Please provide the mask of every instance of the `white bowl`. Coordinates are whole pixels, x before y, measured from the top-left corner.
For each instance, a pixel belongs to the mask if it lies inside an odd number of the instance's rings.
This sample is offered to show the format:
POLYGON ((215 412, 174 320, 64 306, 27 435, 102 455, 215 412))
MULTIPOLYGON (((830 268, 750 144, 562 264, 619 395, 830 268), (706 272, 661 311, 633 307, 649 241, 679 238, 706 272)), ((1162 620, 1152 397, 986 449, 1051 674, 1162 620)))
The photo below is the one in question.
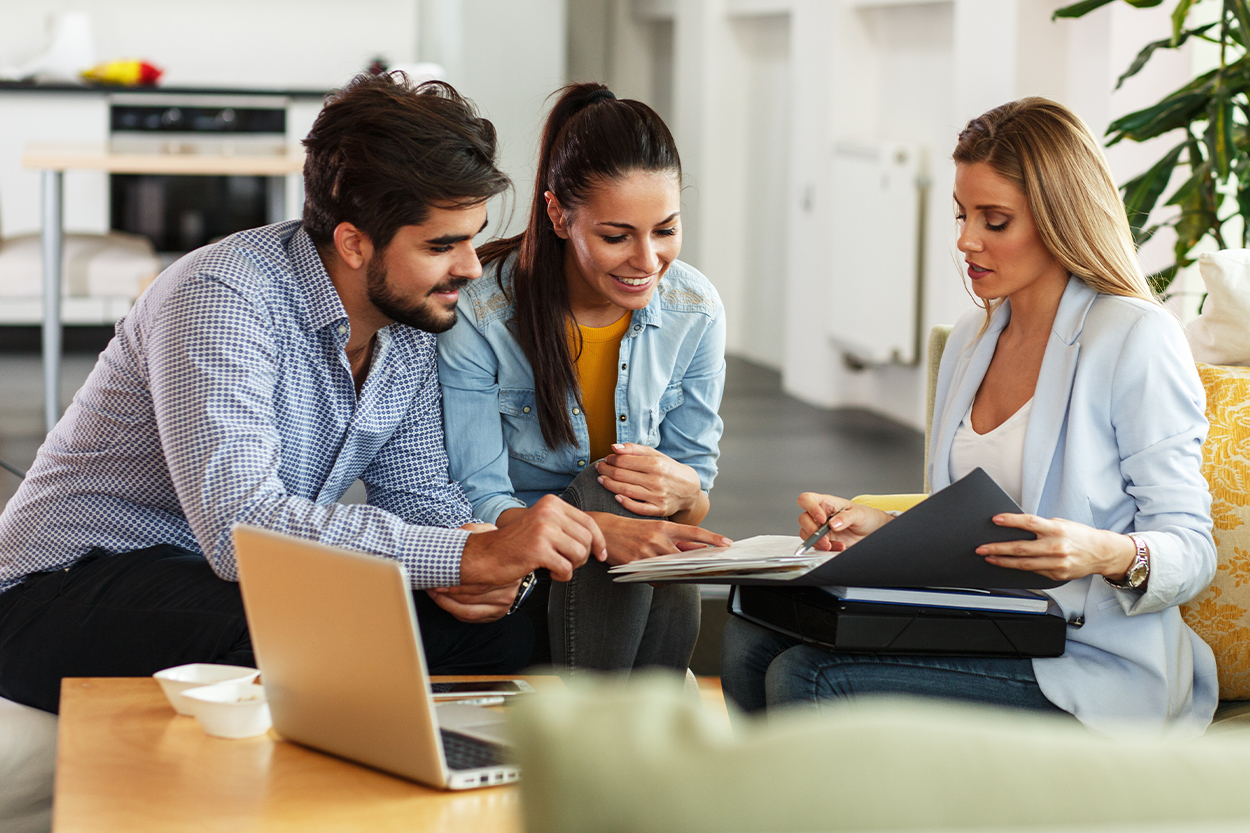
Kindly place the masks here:
POLYGON ((182 693, 187 689, 206 686, 222 682, 253 682, 260 673, 257 669, 231 665, 199 663, 195 663, 169 668, 156 672, 153 676, 160 684, 164 693, 177 713, 183 715, 194 716, 194 703, 183 698, 182 693))
POLYGON ((272 721, 263 686, 255 683, 245 682, 224 682, 205 687, 187 689, 182 696, 195 702, 195 716, 207 734, 217 737, 235 739, 252 737, 266 733, 272 725, 272 721))

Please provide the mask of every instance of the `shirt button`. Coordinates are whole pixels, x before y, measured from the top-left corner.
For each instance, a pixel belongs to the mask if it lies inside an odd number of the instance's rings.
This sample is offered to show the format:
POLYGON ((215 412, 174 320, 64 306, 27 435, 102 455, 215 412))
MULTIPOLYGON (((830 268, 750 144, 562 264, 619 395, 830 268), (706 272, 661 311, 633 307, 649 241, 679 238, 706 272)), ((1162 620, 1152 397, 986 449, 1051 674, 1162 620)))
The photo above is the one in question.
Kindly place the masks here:
POLYGON ((581 413, 579 408, 576 407, 572 409, 573 416, 574 415, 578 415, 581 413))
POLYGON ((340 335, 343 335, 347 333, 347 327, 344 325, 339 325, 337 330, 340 335))
POLYGON ((632 329, 636 332, 640 331, 642 329, 641 325, 635 324, 632 329))
POLYGON ((587 464, 585 460, 578 460, 577 463, 578 467, 583 467, 587 464))
POLYGON ((622 422, 626 422, 628 417, 624 414, 620 414, 622 415, 619 415, 619 420, 622 422))
POLYGON ((623 371, 625 371, 627 368, 627 364, 623 363, 622 362, 621 369, 623 371))
POLYGON ((530 406, 524 406, 522 409, 523 413, 527 414, 531 412, 531 410, 530 406))

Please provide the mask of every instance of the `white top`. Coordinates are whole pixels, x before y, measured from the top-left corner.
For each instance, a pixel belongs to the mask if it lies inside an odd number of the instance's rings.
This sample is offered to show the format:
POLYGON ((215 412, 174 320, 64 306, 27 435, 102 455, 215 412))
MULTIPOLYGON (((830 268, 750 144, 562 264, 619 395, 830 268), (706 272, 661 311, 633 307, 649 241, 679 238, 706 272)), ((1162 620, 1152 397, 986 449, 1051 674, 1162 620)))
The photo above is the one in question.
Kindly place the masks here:
POLYGON ((970 408, 956 431, 950 454, 950 471, 952 482, 958 480, 980 466, 1018 504, 1022 504, 1022 472, 1024 441, 1033 399, 1031 398, 1004 422, 985 434, 979 434, 972 428, 970 408))

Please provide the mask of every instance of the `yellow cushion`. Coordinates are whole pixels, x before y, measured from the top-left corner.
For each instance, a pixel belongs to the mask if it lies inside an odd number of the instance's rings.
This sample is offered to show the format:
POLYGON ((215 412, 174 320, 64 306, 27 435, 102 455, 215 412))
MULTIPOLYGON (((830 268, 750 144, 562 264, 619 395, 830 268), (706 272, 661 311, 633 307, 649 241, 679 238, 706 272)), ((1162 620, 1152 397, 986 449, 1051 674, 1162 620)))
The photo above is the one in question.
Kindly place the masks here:
POLYGON ((928 494, 893 494, 889 495, 861 495, 853 498, 853 502, 885 511, 906 511, 927 498, 928 494))
POLYGON ((1218 569, 1212 586, 1180 609, 1187 624, 1215 650, 1221 700, 1250 700, 1250 368, 1196 364, 1206 390, 1210 432, 1204 447, 1203 473, 1211 489, 1214 534, 1218 555, 1218 569))

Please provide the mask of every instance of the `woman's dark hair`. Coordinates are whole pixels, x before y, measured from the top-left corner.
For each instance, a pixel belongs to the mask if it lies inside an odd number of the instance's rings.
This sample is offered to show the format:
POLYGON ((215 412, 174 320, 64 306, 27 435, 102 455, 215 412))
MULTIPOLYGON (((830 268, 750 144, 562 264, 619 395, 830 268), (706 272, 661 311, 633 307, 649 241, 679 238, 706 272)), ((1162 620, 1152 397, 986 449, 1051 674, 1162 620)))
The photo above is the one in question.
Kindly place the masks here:
POLYGON ((424 223, 432 206, 469 206, 507 190, 511 181, 495 166, 496 134, 491 122, 479 116, 472 104, 444 82, 430 81, 414 87, 402 72, 380 75, 360 74, 343 89, 331 94, 306 139, 304 228, 318 247, 331 246, 335 227, 348 221, 367 234, 376 250, 384 249, 402 226, 424 223))
POLYGON ((528 225, 522 235, 489 243, 478 251, 484 265, 519 252, 511 286, 514 306, 513 331, 533 370, 538 418, 545 443, 552 448, 576 442, 567 403, 570 393, 580 399, 574 352, 569 345, 569 327, 572 320, 565 275, 565 241, 556 235, 549 217, 544 192, 551 191, 565 211, 575 213, 595 188, 636 171, 674 173, 680 182, 681 168, 677 147, 667 126, 653 109, 637 100, 617 100, 606 87, 592 82, 564 86, 544 125, 528 225))

